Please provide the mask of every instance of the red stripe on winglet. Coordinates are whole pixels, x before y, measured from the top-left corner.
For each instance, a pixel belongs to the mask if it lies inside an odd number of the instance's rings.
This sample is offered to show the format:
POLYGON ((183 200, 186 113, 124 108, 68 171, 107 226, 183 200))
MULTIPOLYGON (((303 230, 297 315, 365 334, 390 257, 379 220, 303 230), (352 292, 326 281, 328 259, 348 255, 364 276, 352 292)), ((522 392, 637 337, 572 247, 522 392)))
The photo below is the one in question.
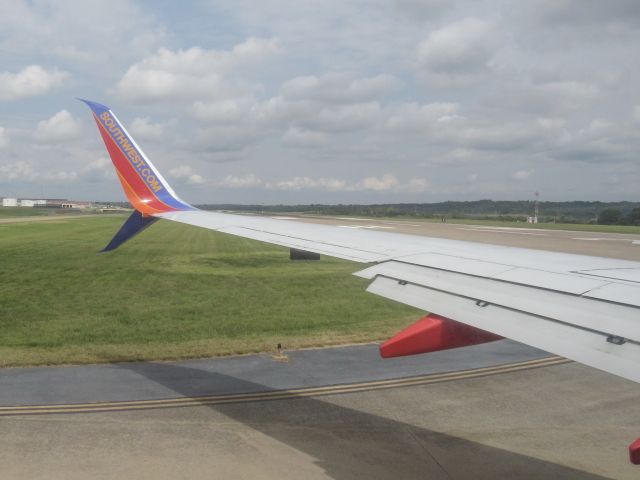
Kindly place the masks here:
MULTIPOLYGON (((113 163, 119 174, 127 183, 131 189, 143 203, 157 212, 164 212, 175 211, 175 208, 169 206, 157 198, 145 183, 138 173, 126 158, 123 153, 96 117, 95 120, 98 126, 99 130, 113 163)), ((130 197, 130 202, 134 203, 130 197)), ((140 208, 135 207, 141 211, 140 208)))

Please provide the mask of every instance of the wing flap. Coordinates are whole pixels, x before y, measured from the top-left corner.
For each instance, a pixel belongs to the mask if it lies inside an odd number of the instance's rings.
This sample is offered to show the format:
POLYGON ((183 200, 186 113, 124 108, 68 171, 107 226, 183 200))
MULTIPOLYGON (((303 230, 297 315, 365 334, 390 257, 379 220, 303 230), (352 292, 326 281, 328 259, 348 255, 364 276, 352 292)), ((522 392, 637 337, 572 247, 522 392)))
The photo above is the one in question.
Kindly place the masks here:
MULTIPOLYGON (((638 286, 615 283, 612 282, 588 292, 583 295, 586 297, 619 303, 631 305, 636 307, 640 307, 640 287, 638 286)), ((638 317, 638 322, 640 322, 640 314, 638 317)))
POLYGON ((528 268, 515 268, 490 277, 499 280, 526 285, 533 287, 548 289, 576 295, 580 295, 593 289, 603 286, 608 282, 602 279, 585 278, 575 274, 558 273, 528 268))
MULTIPOLYGON (((602 336, 613 335, 640 342, 640 310, 630 306, 613 304, 577 295, 569 294, 452 272, 396 262, 385 262, 356 273, 361 277, 371 279, 381 276, 392 279, 398 282, 402 281, 428 288, 500 306, 511 310, 525 312, 579 328, 601 332, 602 336)), ((427 306, 427 310, 445 316, 446 314, 427 306)))
POLYGON ((580 328, 528 313, 493 304, 476 304, 478 300, 410 283, 404 284, 395 279, 377 276, 366 291, 406 304, 442 315, 481 329, 542 349, 640 383, 640 345, 630 341, 620 345, 608 342, 606 334, 580 328))
POLYGON ((398 257, 394 258, 405 263, 428 267, 448 270, 471 275, 482 276, 492 276, 514 269, 513 265, 469 258, 457 255, 437 253, 426 253, 422 254, 398 257))

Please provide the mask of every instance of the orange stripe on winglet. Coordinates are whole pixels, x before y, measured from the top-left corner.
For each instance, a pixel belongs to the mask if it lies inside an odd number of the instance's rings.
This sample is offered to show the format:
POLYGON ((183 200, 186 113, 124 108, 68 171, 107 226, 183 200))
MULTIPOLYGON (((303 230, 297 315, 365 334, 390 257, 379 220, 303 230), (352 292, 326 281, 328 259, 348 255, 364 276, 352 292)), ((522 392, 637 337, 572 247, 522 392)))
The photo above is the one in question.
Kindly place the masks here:
POLYGON ((126 196, 133 207, 144 215, 152 215, 163 211, 152 207, 146 202, 145 202, 137 195, 135 191, 128 183, 121 173, 116 169, 116 172, 118 176, 126 196))

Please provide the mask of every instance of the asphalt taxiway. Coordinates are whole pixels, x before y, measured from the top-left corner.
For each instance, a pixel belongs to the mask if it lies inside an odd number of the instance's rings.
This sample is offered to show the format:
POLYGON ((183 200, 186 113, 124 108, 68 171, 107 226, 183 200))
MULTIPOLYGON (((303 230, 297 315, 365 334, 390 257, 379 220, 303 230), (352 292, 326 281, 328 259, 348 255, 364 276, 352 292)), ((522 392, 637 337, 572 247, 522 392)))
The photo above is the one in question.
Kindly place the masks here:
MULTIPOLYGON (((626 446, 640 435, 640 385, 507 340, 488 344, 404 358, 381 360, 374 345, 288 352, 283 356, 260 355, 179 362, 128 363, 104 365, 0 369, 0 478, 83 479, 89 478, 188 479, 207 478, 342 479, 485 479, 508 478, 543 479, 638 479, 640 471, 628 462, 626 446)), ((516 231, 477 226, 363 219, 312 219, 307 221, 501 244, 639 260, 640 236, 545 230, 516 231)))
POLYGON ((507 341, 456 350, 385 361, 378 358, 374 346, 366 346, 292 352, 285 361, 264 355, 212 360, 2 370, 0 377, 3 409, 0 418, 1 478, 83 479, 88 478, 230 478, 437 479, 554 478, 570 479, 637 478, 638 470, 628 462, 625 447, 638 433, 640 410, 637 384, 507 341), (318 392, 319 387, 335 377, 343 381, 318 392), (403 385, 397 377, 408 374, 403 385))
POLYGON ((0 453, 3 478, 81 479, 88 478, 158 478, 397 479, 493 479, 497 478, 562 479, 638 478, 638 469, 627 462, 626 446, 638 433, 640 412, 639 385, 506 340, 462 349, 382 361, 374 345, 291 352, 282 357, 260 355, 191 361, 8 369, 0 370, 0 453))

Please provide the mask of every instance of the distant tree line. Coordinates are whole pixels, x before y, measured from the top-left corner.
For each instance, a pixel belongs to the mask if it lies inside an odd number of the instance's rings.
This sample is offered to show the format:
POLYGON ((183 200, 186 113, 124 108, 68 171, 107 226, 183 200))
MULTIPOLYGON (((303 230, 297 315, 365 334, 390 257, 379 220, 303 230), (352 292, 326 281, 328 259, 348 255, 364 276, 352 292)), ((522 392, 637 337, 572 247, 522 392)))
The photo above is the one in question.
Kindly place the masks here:
POLYGON ((619 209, 613 208, 607 208, 600 212, 597 220, 598 224, 609 225, 640 225, 640 208, 634 208, 627 213, 619 209))
MULTIPOLYGON (((376 204, 368 205, 347 204, 329 205, 319 204, 297 205, 249 205, 227 204, 199 205, 201 209, 216 210, 228 210, 258 213, 280 213, 291 212, 311 214, 380 217, 449 218, 459 218, 516 221, 526 221, 527 217, 532 216, 534 209, 534 201, 505 201, 479 200, 462 202, 454 201, 431 203, 376 204)), ((570 201, 572 202, 539 202, 539 222, 640 225, 640 202, 570 201)))

